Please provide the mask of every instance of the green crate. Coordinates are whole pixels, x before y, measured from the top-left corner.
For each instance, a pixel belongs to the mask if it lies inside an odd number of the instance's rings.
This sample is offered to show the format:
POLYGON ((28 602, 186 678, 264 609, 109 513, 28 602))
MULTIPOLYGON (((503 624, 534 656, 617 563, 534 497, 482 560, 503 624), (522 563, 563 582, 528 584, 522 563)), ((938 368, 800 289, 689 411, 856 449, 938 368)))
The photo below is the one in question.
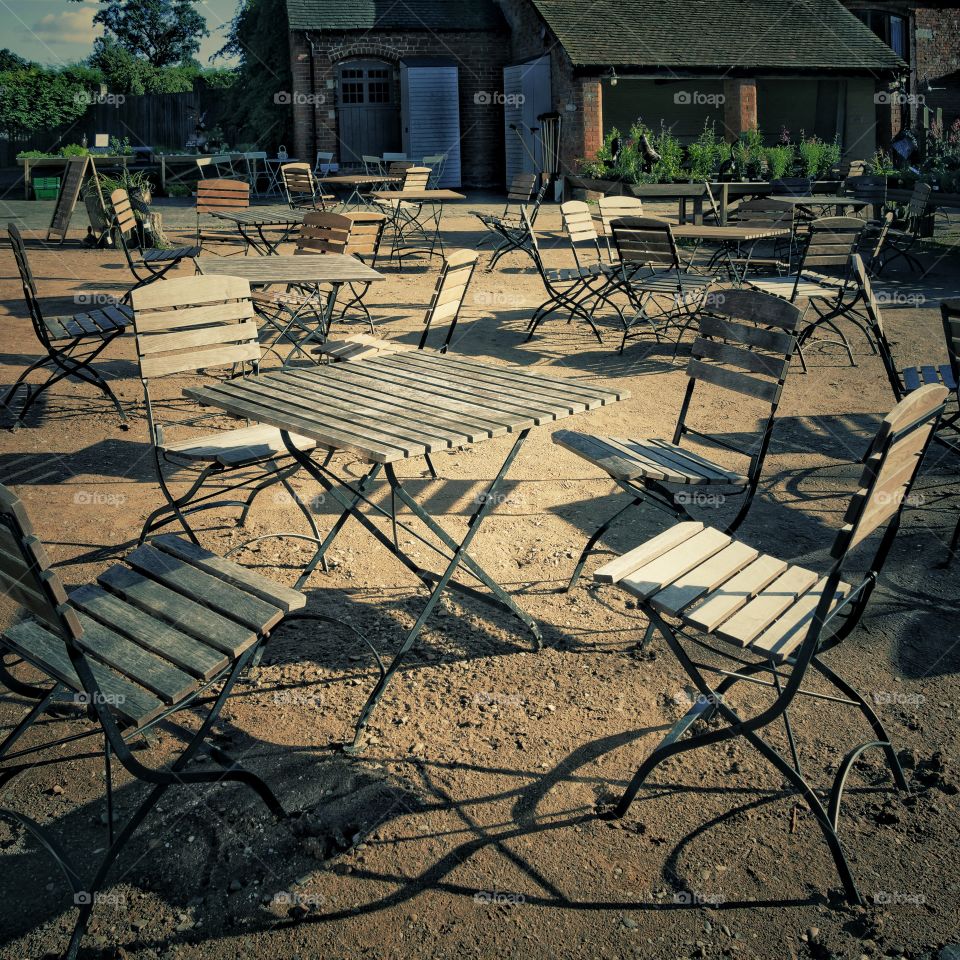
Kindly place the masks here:
POLYGON ((33 186, 34 198, 38 200, 44 200, 57 199, 60 187, 60 177, 34 177, 32 182, 33 186))

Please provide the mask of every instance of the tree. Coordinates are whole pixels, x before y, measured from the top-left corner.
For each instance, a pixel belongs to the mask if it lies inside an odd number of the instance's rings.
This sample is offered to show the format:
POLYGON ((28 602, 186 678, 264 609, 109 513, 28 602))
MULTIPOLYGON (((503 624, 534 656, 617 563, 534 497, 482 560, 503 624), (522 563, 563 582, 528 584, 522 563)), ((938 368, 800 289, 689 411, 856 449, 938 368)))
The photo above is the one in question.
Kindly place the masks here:
POLYGON ((241 139, 257 144, 264 149, 291 142, 293 126, 289 96, 292 86, 286 5, 285 0, 241 0, 239 9, 232 22, 226 45, 217 54, 237 57, 239 62, 228 105, 230 116, 239 129, 241 139))
POLYGON ((6 48, 0 49, 0 71, 7 71, 25 68, 31 65, 28 61, 6 48))
POLYGON ((54 129, 73 122, 83 115, 89 102, 85 84, 74 69, 62 70, 47 69, 35 64, 0 71, 0 90, 4 91, 0 99, 0 131, 6 139, 14 141, 26 139, 30 134, 54 129))
POLYGON ((105 39, 113 41, 135 57, 141 58, 154 67, 160 68, 189 61, 199 50, 201 38, 209 34, 205 19, 195 7, 195 0, 99 0, 101 6, 92 21, 103 26, 107 34, 105 39))

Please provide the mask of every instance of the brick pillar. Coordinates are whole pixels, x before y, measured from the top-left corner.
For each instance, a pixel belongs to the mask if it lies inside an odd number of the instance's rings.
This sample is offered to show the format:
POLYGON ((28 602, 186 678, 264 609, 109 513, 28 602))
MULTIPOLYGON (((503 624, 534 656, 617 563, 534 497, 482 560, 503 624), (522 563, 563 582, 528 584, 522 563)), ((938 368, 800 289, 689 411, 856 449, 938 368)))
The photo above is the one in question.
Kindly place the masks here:
POLYGON ((601 79, 584 79, 581 86, 582 100, 582 142, 578 146, 579 151, 578 156, 586 158, 593 158, 602 145, 604 136, 603 128, 602 89, 601 79))
POLYGON ((725 136, 728 142, 736 141, 740 134, 758 126, 757 107, 757 88, 755 79, 729 79, 724 81, 724 114, 725 136))

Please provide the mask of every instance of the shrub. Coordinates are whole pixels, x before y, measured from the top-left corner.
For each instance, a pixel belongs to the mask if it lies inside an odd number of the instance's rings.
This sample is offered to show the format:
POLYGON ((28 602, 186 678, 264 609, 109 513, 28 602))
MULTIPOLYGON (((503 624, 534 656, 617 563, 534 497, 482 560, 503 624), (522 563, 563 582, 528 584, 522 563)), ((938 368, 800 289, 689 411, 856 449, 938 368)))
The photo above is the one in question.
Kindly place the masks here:
POLYGON ((772 180, 778 180, 788 176, 792 169, 795 161, 795 148, 790 144, 778 144, 777 146, 766 148, 765 153, 768 177, 772 180))

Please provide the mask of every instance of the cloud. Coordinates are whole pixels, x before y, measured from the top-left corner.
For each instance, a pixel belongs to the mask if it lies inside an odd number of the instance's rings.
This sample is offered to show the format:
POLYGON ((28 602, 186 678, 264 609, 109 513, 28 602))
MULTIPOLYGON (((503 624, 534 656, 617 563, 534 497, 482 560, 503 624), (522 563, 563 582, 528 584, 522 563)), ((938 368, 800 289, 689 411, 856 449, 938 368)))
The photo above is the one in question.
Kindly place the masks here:
POLYGON ((100 30, 93 23, 93 15, 96 7, 92 4, 84 4, 78 8, 45 15, 32 26, 31 30, 37 38, 45 43, 58 45, 69 44, 82 44, 91 48, 95 38, 100 34, 100 30))

